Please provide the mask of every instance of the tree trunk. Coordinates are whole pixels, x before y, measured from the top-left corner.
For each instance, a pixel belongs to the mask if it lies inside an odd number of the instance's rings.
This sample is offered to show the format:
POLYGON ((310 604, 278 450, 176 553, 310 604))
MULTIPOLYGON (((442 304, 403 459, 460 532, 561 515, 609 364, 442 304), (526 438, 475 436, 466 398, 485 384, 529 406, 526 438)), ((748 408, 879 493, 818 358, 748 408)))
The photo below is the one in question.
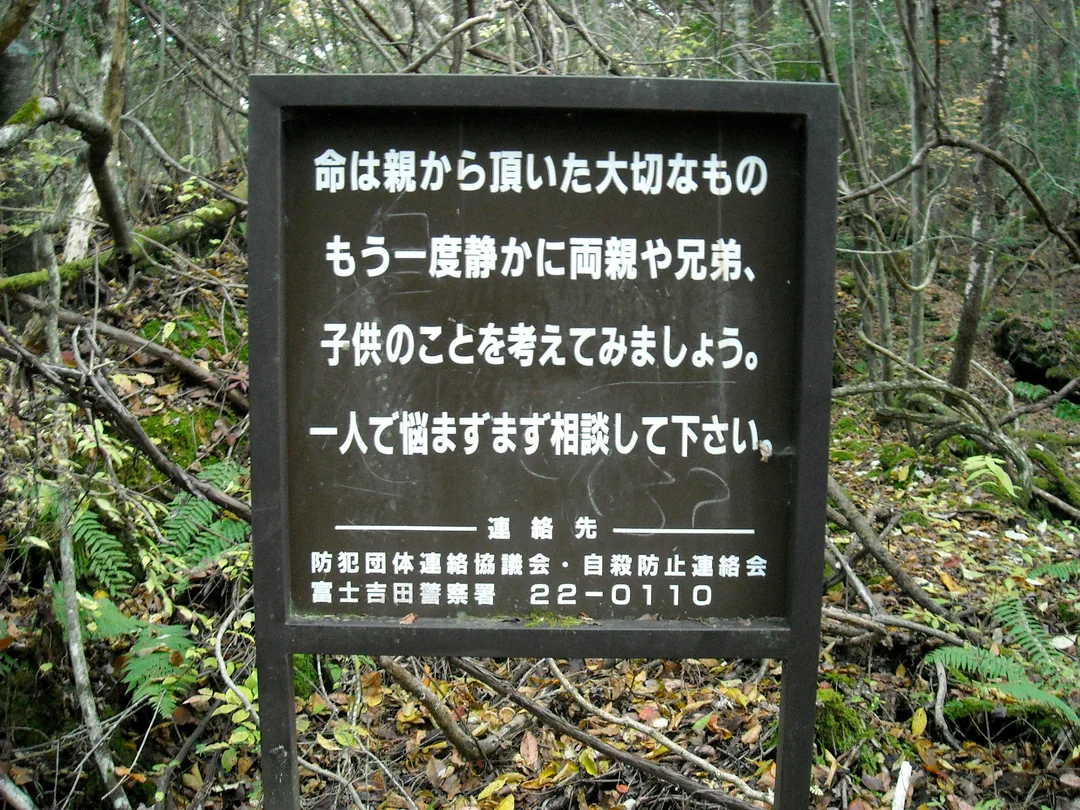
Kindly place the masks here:
POLYGON ((735 46, 735 74, 742 79, 749 79, 752 64, 750 54, 750 32, 751 0, 734 0, 733 7, 735 46))
MULTIPOLYGON (((973 245, 963 305, 958 326, 949 378, 950 384, 962 389, 967 389, 972 357, 988 281, 992 276, 993 254, 988 244, 994 230, 994 194, 996 174, 996 164, 980 154, 976 166, 976 198, 971 230, 973 245)), ((1005 103, 1008 44, 1006 26, 1007 5, 1005 0, 989 0, 990 26, 990 60, 982 126, 982 143, 993 150, 1000 146, 1005 103)))
MULTIPOLYGON (((100 80, 91 94, 89 108, 91 112, 100 114, 107 120, 114 135, 114 145, 120 126, 120 117, 123 106, 123 76, 126 64, 128 19, 128 0, 109 0, 103 11, 105 34, 99 64, 100 80)), ((69 262, 82 260, 88 255, 90 234, 100 204, 96 195, 92 179, 88 176, 84 180, 75 204, 64 248, 65 261, 69 262)))
MULTIPOLYGON (((29 32, 25 28, 21 35, 0 54, 0 126, 17 112, 33 93, 35 55, 28 46, 30 41, 29 32)), ((37 270, 33 239, 12 233, 0 240, 0 271, 10 276, 37 270)), ((33 207, 40 201, 40 193, 32 179, 26 177, 1 181, 10 193, 3 203, 10 208, 33 207)), ((0 210, 0 225, 10 225, 20 220, 8 212, 0 210)))
MULTIPOLYGON (((925 140, 929 90, 920 71, 919 63, 926 64, 925 38, 923 32, 926 16, 925 0, 906 0, 906 18, 911 37, 909 46, 911 102, 911 147, 913 156, 923 147, 925 140)), ((925 281, 928 255, 925 240, 929 214, 925 209, 928 169, 925 161, 912 175, 909 233, 913 242, 911 257, 910 282, 913 287, 920 287, 925 281)), ((908 361, 912 366, 920 367, 923 357, 925 302, 923 292, 918 290, 911 292, 909 326, 908 361)), ((909 371, 907 376, 911 377, 914 372, 909 371)))

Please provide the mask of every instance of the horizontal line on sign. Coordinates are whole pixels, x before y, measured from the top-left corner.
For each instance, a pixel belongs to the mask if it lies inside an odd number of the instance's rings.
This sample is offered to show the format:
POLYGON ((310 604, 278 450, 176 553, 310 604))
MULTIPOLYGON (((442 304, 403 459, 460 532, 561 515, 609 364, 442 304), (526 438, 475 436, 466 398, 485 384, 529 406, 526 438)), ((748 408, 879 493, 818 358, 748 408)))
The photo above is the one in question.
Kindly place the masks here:
POLYGON ((595 598, 597 597, 601 598, 605 595, 603 591, 587 591, 584 593, 585 597, 591 597, 595 598))
POLYGON ((478 532, 477 526, 429 525, 373 525, 351 524, 339 524, 334 527, 336 531, 357 531, 362 532, 366 531, 413 532, 439 531, 448 532, 478 532))
POLYGON ((334 436, 338 435, 338 427, 309 427, 309 435, 314 436, 334 436))
POLYGON ((394 251, 394 257, 397 259, 423 259, 427 258, 427 250, 418 250, 400 249, 394 251))
POLYGON ((756 530, 747 528, 737 528, 725 529, 715 528, 711 529, 703 528, 624 528, 613 528, 612 533, 617 534, 648 535, 658 534, 663 535, 754 535, 756 530))

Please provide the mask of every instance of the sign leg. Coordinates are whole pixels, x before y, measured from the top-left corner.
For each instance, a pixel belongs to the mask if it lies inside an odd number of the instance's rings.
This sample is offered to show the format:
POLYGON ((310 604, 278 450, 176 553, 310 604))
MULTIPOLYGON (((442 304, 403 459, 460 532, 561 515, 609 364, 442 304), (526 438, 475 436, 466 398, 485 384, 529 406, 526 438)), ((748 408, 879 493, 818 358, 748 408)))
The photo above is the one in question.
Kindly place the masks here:
POLYGON ((818 664, 817 647, 812 645, 800 645, 811 649, 801 651, 784 661, 781 684, 777 777, 774 810, 806 810, 810 805, 810 785, 815 729, 817 668, 818 664))
POLYGON ((257 654, 261 729, 261 767, 265 810, 296 810, 299 806, 299 796, 296 735, 295 730, 293 657, 290 651, 279 646, 271 652, 266 649, 269 645, 264 641, 257 654))

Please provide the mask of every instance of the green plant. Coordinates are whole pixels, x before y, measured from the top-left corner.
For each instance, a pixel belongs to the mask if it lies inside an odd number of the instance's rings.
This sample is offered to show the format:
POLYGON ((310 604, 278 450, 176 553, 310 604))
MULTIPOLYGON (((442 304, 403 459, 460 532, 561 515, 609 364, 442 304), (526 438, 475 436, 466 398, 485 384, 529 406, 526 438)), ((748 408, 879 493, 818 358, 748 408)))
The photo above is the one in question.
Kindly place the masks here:
POLYGON ((1080 579, 1080 560, 1074 559, 1050 563, 1039 566, 1032 570, 1031 574, 1035 577, 1049 577, 1067 582, 1073 579, 1080 579))
POLYGON ((72 535, 74 540, 78 567, 81 573, 88 573, 95 577, 105 589, 112 593, 120 593, 128 590, 135 581, 132 563, 122 542, 105 529, 97 512, 91 509, 85 509, 75 520, 72 526, 72 535))
POLYGON ((1016 498, 1016 489, 1008 473, 1003 466, 1003 459, 990 455, 975 455, 963 460, 963 468, 967 477, 967 482, 970 487, 983 489, 1001 497, 1016 498))
POLYGON ((1080 406, 1067 400, 1062 400, 1056 404, 1053 410, 1054 415, 1063 420, 1076 422, 1080 422, 1080 406))
MULTIPOLYGON (((133 701, 147 700, 159 715, 166 717, 172 714, 178 703, 195 682, 195 664, 198 655, 194 643, 184 626, 160 624, 124 614, 112 600, 106 597, 91 598, 78 594, 79 616, 88 637, 94 640, 131 640, 131 646, 123 658, 123 673, 121 677, 133 701)), ((63 586, 57 583, 53 595, 53 610, 66 631, 66 614, 63 604, 63 586)))
POLYGON ((941 663, 953 671, 963 672, 980 680, 985 688, 991 687, 1020 701, 1037 704, 1059 715, 1075 726, 1080 726, 1080 714, 1057 693, 1067 694, 1080 688, 1080 672, 1070 660, 1050 644, 1049 636, 1020 599, 1008 599, 998 604, 992 611, 993 617, 1011 637, 1015 648, 1025 654, 1023 659, 1011 659, 977 647, 943 647, 930 653, 925 660, 929 663, 941 663), (1042 680, 1043 685, 1036 684, 1027 673, 1030 666, 1042 680))
POLYGON ((1050 390, 1044 386, 1021 381, 1017 381, 1013 386, 1013 392, 1020 398, 1030 402, 1034 402, 1039 400, 1050 394, 1050 390))

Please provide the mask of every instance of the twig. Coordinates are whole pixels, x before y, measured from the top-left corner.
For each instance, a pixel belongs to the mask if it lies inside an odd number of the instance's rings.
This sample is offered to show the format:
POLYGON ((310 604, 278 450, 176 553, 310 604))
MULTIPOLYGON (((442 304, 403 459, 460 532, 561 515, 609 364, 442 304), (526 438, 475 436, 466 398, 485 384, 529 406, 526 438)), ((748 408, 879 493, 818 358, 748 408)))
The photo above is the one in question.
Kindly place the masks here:
POLYGON ((379 664, 397 682, 425 706, 435 723, 442 731, 453 746, 465 759, 473 762, 482 761, 485 757, 478 742, 467 730, 463 729, 441 698, 414 676, 410 671, 391 656, 379 656, 379 664))
MULTIPOLYGON (((454 27, 443 36, 439 40, 432 48, 399 71, 401 73, 414 73, 440 51, 445 45, 464 32, 476 26, 493 21, 497 15, 497 10, 494 8, 485 14, 475 16, 454 27)), ((497 8, 501 8, 501 4, 497 4, 497 8)))
POLYGON ((754 805, 711 788, 683 774, 626 751, 618 749, 569 723, 545 707, 524 696, 503 680, 497 677, 469 658, 451 657, 449 662, 527 711, 552 728, 582 743, 595 751, 620 763, 636 769, 647 775, 675 786, 690 796, 701 799, 732 810, 761 810, 754 805))
POLYGON ((141 121, 129 115, 123 115, 122 120, 133 125, 139 132, 147 143, 163 162, 183 175, 194 177, 219 193, 223 197, 243 207, 247 207, 247 200, 234 195, 221 185, 189 168, 185 167, 173 158, 161 145, 147 126, 141 121))
POLYGON ((944 703, 947 692, 947 674, 943 663, 939 660, 935 662, 938 681, 934 706, 934 714, 935 720, 946 742, 955 750, 960 750, 961 746, 949 729, 944 716, 944 703))
POLYGON ((336 782, 347 789, 353 802, 354 802, 359 810, 366 810, 366 805, 362 800, 352 783, 339 774, 323 768, 313 763, 302 757, 298 757, 297 761, 299 765, 322 777, 336 782))
POLYGON ((208 710, 194 730, 186 739, 175 756, 168 761, 155 783, 155 802, 152 810, 165 810, 168 791, 173 775, 177 768, 181 766, 188 755, 209 724, 221 702, 215 702, 208 710))
POLYGON ((572 699, 589 712, 610 723, 630 728, 649 737, 664 747, 688 761, 719 781, 732 785, 752 799, 773 805, 772 791, 761 792, 751 787, 742 779, 733 773, 722 770, 691 752, 658 730, 636 720, 618 716, 592 704, 571 683, 552 658, 547 658, 546 663, 549 669, 572 699))
MULTIPOLYGON (((110 325, 67 310, 61 309, 58 313, 59 322, 70 325, 91 327, 102 334, 137 351, 142 351, 175 367, 185 374, 220 393, 223 391, 228 401, 245 413, 250 409, 247 398, 235 388, 229 388, 227 382, 183 355, 131 332, 110 325)), ((13 296, 17 301, 39 312, 44 312, 48 305, 44 302, 29 295, 20 293, 13 296)))
POLYGON ((860 580, 843 554, 836 546, 832 539, 826 535, 825 542, 829 550, 835 558, 838 565, 842 570, 848 581, 856 591, 870 610, 872 616, 876 616, 882 611, 865 584, 860 580))
POLYGON ((547 0, 547 4, 551 11, 566 25, 575 30, 604 65, 608 72, 620 77, 624 73, 612 58, 594 39, 582 21, 571 11, 561 6, 552 0, 547 0))
POLYGON ((907 802, 907 793, 912 781, 912 765, 905 759, 901 764, 894 790, 891 810, 905 810, 907 802))
POLYGON ((250 701, 237 686, 228 673, 222 653, 221 647, 224 634, 248 600, 253 594, 254 590, 250 589, 233 608, 222 623, 215 637, 214 652, 218 665, 220 675, 228 688, 236 695, 250 715, 255 724, 261 726, 259 714, 250 701))
POLYGON ((823 617, 855 625, 880 634, 889 635, 888 628, 895 627, 920 633, 946 642, 958 646, 963 646, 967 642, 954 634, 933 628, 921 623, 884 613, 876 617, 871 617, 837 608, 824 606, 822 610, 823 617))
POLYGON ((877 533, 836 480, 830 474, 827 484, 829 498, 833 500, 839 510, 848 520, 854 529, 856 536, 892 577, 899 588, 921 607, 939 616, 949 617, 949 612, 933 601, 877 539, 877 533))
POLYGON ((0 795, 7 804, 11 806, 12 810, 38 810, 38 808, 29 796, 23 791, 6 775, 0 770, 0 795))

